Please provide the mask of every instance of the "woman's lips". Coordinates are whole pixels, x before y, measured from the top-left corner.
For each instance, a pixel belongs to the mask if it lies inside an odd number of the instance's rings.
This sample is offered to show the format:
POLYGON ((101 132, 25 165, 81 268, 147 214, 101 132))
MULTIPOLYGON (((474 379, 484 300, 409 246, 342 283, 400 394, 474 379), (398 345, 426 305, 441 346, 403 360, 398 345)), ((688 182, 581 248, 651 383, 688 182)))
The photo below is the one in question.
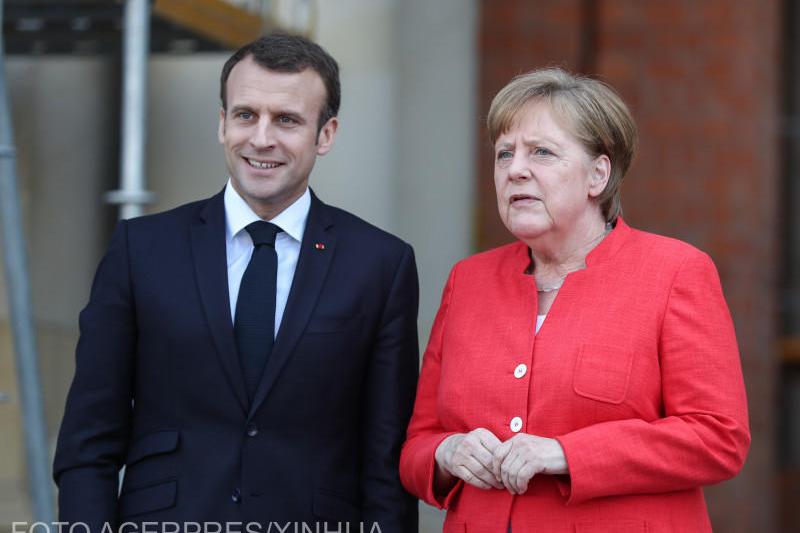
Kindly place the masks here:
POLYGON ((537 197, 532 195, 520 194, 515 194, 510 197, 510 205, 530 205, 541 200, 537 197))

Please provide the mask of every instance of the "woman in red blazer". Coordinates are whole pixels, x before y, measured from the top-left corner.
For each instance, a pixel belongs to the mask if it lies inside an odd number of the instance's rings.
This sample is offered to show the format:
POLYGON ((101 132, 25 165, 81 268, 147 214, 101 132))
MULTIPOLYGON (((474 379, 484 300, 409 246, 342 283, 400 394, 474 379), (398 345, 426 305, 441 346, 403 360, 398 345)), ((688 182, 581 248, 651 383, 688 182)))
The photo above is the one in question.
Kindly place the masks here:
POLYGON ((706 254, 682 242, 632 229, 620 217, 620 185, 635 151, 636 129, 628 109, 612 89, 598 81, 571 75, 559 69, 545 69, 517 77, 494 98, 487 123, 495 150, 495 181, 500 217, 518 242, 470 257, 456 264, 448 279, 423 362, 415 409, 401 457, 401 477, 406 488, 429 503, 448 510, 444 531, 495 532, 697 532, 711 530, 701 487, 733 477, 743 464, 750 442, 745 394, 734 330, 714 265, 706 254))

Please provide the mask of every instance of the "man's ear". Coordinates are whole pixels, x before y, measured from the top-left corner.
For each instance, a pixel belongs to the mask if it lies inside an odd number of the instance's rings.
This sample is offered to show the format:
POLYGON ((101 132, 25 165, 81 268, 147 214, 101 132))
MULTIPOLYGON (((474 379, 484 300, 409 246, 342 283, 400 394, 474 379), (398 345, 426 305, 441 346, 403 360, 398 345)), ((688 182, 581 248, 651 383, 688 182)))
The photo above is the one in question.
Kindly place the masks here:
POLYGON ((226 113, 224 108, 221 107, 220 110, 218 130, 218 140, 220 144, 224 144, 224 138, 225 126, 224 122, 226 113))
POLYGON ((318 133, 317 146, 317 155, 326 155, 332 148, 334 139, 338 129, 338 117, 331 117, 322 127, 318 133))
POLYGON ((608 156, 603 154, 594 159, 594 160, 591 164, 590 173, 589 196, 596 199, 605 189, 609 181, 611 169, 611 162, 608 156))

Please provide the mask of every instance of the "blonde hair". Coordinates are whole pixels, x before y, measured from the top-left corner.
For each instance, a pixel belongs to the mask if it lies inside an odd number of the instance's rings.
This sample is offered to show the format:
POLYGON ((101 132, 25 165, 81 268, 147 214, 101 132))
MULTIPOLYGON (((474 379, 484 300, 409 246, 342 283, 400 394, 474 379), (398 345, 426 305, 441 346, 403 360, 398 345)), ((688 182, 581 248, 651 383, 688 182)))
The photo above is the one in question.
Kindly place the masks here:
POLYGON ((513 78, 493 99, 487 119, 488 132, 493 146, 499 136, 511 128, 519 113, 526 105, 534 101, 545 101, 592 157, 605 155, 611 160, 611 173, 606 187, 597 199, 606 222, 614 223, 621 212, 620 187, 635 153, 637 142, 637 129, 628 107, 610 86, 600 81, 586 77, 572 74, 560 68, 546 68, 532 71, 513 78))

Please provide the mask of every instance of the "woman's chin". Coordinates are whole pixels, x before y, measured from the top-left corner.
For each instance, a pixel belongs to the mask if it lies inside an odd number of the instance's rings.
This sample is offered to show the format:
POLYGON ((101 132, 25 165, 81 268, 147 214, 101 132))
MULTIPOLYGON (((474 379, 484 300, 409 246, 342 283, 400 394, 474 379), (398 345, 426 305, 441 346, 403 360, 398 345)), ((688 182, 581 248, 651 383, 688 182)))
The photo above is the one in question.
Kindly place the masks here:
POLYGON ((528 242, 541 236, 549 230, 549 225, 542 221, 518 220, 511 220, 506 223, 506 227, 513 236, 520 240, 528 242))

